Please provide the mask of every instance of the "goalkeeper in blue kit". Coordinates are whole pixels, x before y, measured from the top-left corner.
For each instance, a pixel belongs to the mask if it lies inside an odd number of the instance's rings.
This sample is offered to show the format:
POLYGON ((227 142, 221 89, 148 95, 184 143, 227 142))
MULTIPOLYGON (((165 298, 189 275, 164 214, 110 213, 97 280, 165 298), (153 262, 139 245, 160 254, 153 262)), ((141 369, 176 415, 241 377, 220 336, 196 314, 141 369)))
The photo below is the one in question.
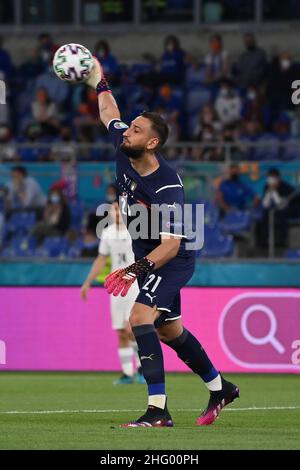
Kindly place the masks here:
MULTIPOLYGON (((126 268, 118 269, 106 278, 105 287, 110 294, 125 296, 136 279, 140 290, 132 309, 129 321, 138 346, 143 373, 148 387, 148 406, 145 414, 133 421, 122 425, 122 427, 158 427, 173 426, 173 422, 167 406, 163 357, 160 341, 173 349, 184 363, 203 380, 210 394, 208 405, 196 420, 197 425, 208 425, 213 423, 218 417, 222 408, 239 396, 239 390, 237 386, 225 380, 213 365, 200 343, 182 324, 180 291, 193 275, 195 262, 195 252, 187 249, 184 222, 181 221, 180 234, 178 234, 178 222, 171 223, 162 217, 159 223, 159 236, 140 237, 132 236, 132 246, 136 261, 126 268)), ((168 128, 164 120, 156 113, 144 112, 130 123, 130 127, 122 121, 118 107, 103 73, 100 63, 95 59, 94 68, 86 83, 97 91, 98 97, 100 119, 107 129, 115 148, 116 168, 116 184, 123 214, 131 222, 131 205, 138 204, 147 209, 150 216, 155 206, 164 204, 175 210, 184 209, 184 189, 181 179, 160 154, 161 148, 168 138, 168 128)))

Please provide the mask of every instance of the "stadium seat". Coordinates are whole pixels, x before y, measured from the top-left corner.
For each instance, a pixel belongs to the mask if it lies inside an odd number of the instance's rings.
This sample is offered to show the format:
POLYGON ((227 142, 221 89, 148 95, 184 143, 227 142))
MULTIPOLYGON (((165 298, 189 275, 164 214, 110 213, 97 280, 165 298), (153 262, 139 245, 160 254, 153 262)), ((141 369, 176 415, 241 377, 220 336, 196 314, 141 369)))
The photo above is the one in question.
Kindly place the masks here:
POLYGON ((215 203, 211 201, 205 201, 204 204, 204 218, 205 224, 206 226, 215 227, 217 224, 219 220, 219 210, 215 203))
POLYGON ((300 249, 288 249, 284 254, 284 258, 289 259, 300 259, 300 249))
POLYGON ((197 253, 197 257, 203 258, 218 257, 229 257, 233 255, 234 251, 234 244, 233 237, 222 233, 219 227, 212 228, 205 225, 204 236, 204 247, 197 253))
POLYGON ((237 234, 244 231, 249 229, 251 221, 250 213, 247 211, 241 211, 235 210, 237 211, 232 211, 226 214, 220 223, 220 227, 223 231, 228 233, 237 234))
POLYGON ((198 87, 193 87, 188 90, 186 94, 185 105, 185 110, 188 114, 192 114, 196 113, 198 115, 202 107, 207 104, 211 102, 211 92, 209 88, 205 86, 196 86, 198 87))
POLYGON ((299 137, 297 138, 291 138, 285 141, 285 147, 283 150, 282 154, 282 158, 284 161, 293 160, 300 160, 300 139, 299 137))
POLYGON ((6 227, 7 233, 17 235, 24 235, 26 234, 32 229, 36 222, 36 216, 35 212, 17 212, 13 214, 12 215, 6 225, 6 227))
POLYGON ((71 214, 71 228, 78 231, 81 229, 82 221, 84 214, 84 206, 82 202, 74 202, 69 205, 69 207, 71 214))
POLYGON ((253 155, 254 160, 275 160, 279 158, 279 150, 280 150, 278 138, 274 135, 270 134, 265 134, 260 137, 257 141, 261 146, 254 148, 253 155))
POLYGON ((35 252, 35 256, 40 257, 63 257, 67 256, 69 245, 66 239, 62 237, 47 237, 44 241, 41 248, 38 248, 35 252))
POLYGON ((34 255, 34 251, 36 247, 36 241, 34 237, 16 237, 12 239, 11 244, 12 247, 15 252, 16 256, 21 257, 33 256, 34 255))

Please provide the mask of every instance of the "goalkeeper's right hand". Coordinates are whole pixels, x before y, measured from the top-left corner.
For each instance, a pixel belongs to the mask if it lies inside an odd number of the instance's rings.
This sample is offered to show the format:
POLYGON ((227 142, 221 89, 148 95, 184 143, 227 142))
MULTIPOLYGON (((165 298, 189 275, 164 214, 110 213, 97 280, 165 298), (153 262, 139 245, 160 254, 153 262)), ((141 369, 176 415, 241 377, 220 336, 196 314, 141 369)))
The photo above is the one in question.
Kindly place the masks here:
POLYGON ((93 57, 94 63, 94 65, 85 83, 89 86, 95 90, 96 90, 97 86, 101 81, 104 77, 104 75, 102 67, 100 63, 96 57, 93 57))

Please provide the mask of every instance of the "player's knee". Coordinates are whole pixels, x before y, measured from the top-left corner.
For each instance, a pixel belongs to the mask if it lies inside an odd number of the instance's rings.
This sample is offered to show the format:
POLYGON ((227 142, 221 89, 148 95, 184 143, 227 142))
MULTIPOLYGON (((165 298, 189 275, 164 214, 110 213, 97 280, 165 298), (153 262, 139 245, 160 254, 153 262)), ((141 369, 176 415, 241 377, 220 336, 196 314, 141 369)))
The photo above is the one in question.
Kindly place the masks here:
POLYGON ((131 327, 134 327, 143 324, 143 320, 142 322, 141 317, 136 309, 133 308, 130 315, 129 322, 131 327))
POLYGON ((169 341, 169 336, 168 334, 164 332, 160 332, 158 328, 157 333, 159 338, 161 342, 165 343, 169 341))
POLYGON ((154 323, 155 317, 155 309, 149 309, 149 307, 135 304, 132 309, 131 312, 129 320, 130 326, 133 327, 146 324, 153 323, 154 323))

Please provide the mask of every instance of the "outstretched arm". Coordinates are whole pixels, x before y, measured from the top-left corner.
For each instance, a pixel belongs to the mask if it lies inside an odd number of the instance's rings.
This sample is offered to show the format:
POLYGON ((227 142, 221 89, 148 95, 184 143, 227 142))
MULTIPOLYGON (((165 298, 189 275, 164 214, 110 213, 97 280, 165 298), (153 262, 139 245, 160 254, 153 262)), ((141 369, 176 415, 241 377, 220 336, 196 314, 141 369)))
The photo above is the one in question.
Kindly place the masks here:
POLYGON ((106 79, 101 66, 98 60, 94 57, 94 66, 86 82, 86 84, 93 88, 97 92, 98 96, 98 101, 100 118, 103 124, 107 127, 110 121, 114 119, 120 119, 120 113, 116 102, 113 96, 106 79))

